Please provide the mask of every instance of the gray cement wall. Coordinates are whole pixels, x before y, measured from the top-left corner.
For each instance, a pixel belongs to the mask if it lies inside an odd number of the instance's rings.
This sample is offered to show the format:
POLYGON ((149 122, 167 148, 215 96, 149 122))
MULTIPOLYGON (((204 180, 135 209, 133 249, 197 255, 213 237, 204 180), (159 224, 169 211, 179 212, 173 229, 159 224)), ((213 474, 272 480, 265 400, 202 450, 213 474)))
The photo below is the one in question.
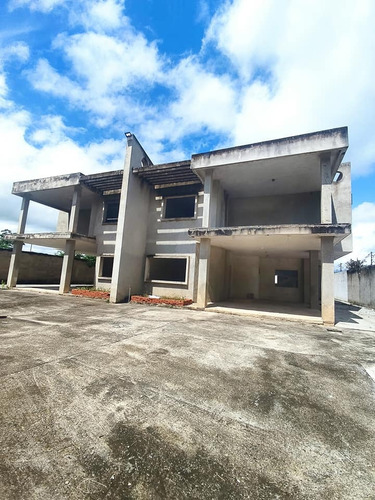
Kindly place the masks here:
POLYGON ((362 269, 361 273, 347 273, 346 271, 335 273, 335 298, 341 300, 373 308, 375 308, 375 267, 362 269))
POLYGON ((208 296, 208 301, 215 302, 221 301, 226 299, 226 257, 227 251, 221 248, 211 246, 210 263, 209 279, 208 296))
POLYGON ((152 283, 144 283, 143 290, 146 293, 162 296, 176 296, 194 299, 194 292, 196 283, 196 258, 197 244, 193 239, 188 236, 188 228, 201 227, 203 214, 203 192, 198 192, 197 199, 196 217, 189 219, 163 219, 163 205, 164 201, 163 197, 152 191, 147 218, 147 230, 146 255, 167 256, 184 256, 188 258, 188 280, 187 285, 152 283))
MULTIPOLYGON (((57 284, 60 282, 60 275, 63 261, 61 257, 33 252, 22 252, 20 262, 20 268, 18 278, 18 284, 25 284, 32 283, 57 284)), ((93 284, 95 268, 93 267, 90 268, 84 261, 74 260, 72 282, 76 284, 93 284)), ((8 273, 11 251, 4 250, 0 250, 0 281, 6 281, 8 273)))
POLYGON ((234 226, 259 225, 280 224, 309 224, 320 223, 320 192, 309 192, 307 193, 302 193, 286 195, 256 197, 242 198, 236 198, 228 200, 228 226, 234 226))
POLYGON ((289 258, 272 258, 268 257, 260 259, 260 287, 259 298, 265 300, 274 300, 284 302, 293 302, 302 303, 304 300, 304 290, 303 269, 304 271, 303 259, 289 258), (276 270, 298 270, 298 288, 277 287, 274 282, 276 270))
MULTIPOLYGON (((344 163, 339 166, 338 172, 341 172, 342 176, 341 180, 332 183, 332 206, 333 208, 332 213, 333 223, 352 223, 352 205, 351 176, 351 167, 350 163, 344 163)), ((335 246, 335 259, 347 253, 352 251, 352 235, 350 235, 335 246)))
POLYGON ((341 271, 343 272, 338 272, 334 274, 334 290, 335 298, 341 300, 345 302, 348 302, 348 285, 347 272, 345 271, 341 271))

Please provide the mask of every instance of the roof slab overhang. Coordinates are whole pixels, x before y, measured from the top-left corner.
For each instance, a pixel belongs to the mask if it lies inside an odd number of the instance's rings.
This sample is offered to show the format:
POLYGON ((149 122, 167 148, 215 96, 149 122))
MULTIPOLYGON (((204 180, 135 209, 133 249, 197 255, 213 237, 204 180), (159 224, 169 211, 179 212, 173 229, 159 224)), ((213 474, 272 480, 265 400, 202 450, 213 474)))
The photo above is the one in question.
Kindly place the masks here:
POLYGON ((122 183, 123 173, 122 169, 117 171, 105 172, 97 174, 87 175, 78 172, 70 174, 17 182, 13 184, 12 193, 19 196, 28 198, 32 201, 66 212, 70 212, 74 190, 77 186, 81 186, 81 201, 80 205, 81 209, 90 209, 94 200, 99 196, 120 192, 122 183))
POLYGON ((338 243, 350 234, 351 228, 350 224, 336 224, 334 225, 324 224, 318 225, 292 225, 254 226, 219 228, 203 228, 189 229, 188 234, 193 238, 199 241, 202 239, 209 239, 212 246, 219 247, 226 250, 260 256, 282 256, 302 258, 307 258, 312 250, 320 251, 321 247, 321 238, 328 237, 334 237, 334 244, 338 243))
POLYGON ((268 196, 317 191, 321 190, 321 182, 320 163, 322 158, 327 158, 331 163, 332 180, 342 161, 348 146, 348 132, 347 127, 340 128, 236 147, 198 154, 192 156, 191 165, 192 169, 203 181, 207 172, 212 172, 214 180, 220 181, 221 185, 230 197, 268 196))
POLYGON ((96 254, 97 246, 95 237, 90 237, 76 233, 68 232, 64 232, 62 233, 45 233, 15 234, 7 235, 6 239, 18 241, 32 245, 37 245, 64 251, 68 240, 75 240, 75 251, 88 254, 96 254))

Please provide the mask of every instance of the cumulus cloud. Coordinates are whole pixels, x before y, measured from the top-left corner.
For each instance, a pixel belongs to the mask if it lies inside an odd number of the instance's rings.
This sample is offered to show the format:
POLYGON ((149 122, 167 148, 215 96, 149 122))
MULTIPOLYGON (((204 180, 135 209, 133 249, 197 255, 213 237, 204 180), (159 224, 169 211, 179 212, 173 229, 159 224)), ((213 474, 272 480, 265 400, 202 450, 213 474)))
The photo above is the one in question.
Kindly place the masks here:
POLYGON ((353 256, 349 256, 352 258, 365 258, 371 251, 375 253, 375 203, 369 202, 364 202, 353 209, 353 256))
POLYGON ((370 130, 375 127, 375 115, 373 106, 375 91, 372 78, 368 78, 369 74, 375 75, 375 62, 372 51, 375 40, 373 21, 375 14, 375 4, 370 0, 361 0, 355 6, 350 2, 302 2, 295 0, 288 2, 273 2, 269 0, 236 0, 225 3, 213 18, 205 36, 205 47, 212 45, 228 58, 228 63, 239 76, 241 87, 238 96, 242 104, 238 112, 232 136, 235 143, 245 143, 349 124, 353 157, 354 174, 366 174, 371 168, 375 152, 370 130))
POLYGON ((67 0, 13 0, 9 3, 10 9, 15 9, 21 7, 27 7, 33 11, 38 11, 46 13, 52 11, 56 7, 65 4, 67 0))

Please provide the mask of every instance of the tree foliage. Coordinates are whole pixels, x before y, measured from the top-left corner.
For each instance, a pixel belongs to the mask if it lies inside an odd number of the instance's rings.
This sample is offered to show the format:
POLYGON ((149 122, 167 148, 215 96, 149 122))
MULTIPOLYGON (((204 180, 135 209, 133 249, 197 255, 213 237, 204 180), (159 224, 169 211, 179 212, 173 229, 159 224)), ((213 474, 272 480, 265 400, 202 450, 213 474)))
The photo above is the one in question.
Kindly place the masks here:
MULTIPOLYGON (((79 253, 76 253, 75 255, 75 259, 85 261, 88 267, 94 267, 96 262, 96 256, 79 253)), ((64 257, 64 252, 60 250, 55 253, 56 256, 64 257)))
POLYGON ((5 229, 0 232, 0 248, 3 249, 12 249, 13 247, 13 241, 5 239, 5 236, 12 234, 10 230, 9 229, 5 229))
POLYGON ((346 264, 347 272, 350 273, 360 273, 364 267, 364 260, 356 259, 350 259, 346 264))

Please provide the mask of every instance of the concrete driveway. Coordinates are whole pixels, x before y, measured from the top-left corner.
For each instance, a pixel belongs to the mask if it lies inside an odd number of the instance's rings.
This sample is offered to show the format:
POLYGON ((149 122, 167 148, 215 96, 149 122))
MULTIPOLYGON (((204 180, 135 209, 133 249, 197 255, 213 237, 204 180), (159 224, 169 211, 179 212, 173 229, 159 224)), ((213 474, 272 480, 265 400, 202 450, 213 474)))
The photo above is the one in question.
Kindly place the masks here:
POLYGON ((2 453, 0 498, 5 499, 268 499, 375 499, 375 383, 370 376, 375 357, 375 332, 345 329, 328 330, 320 325, 268 319, 250 318, 206 312, 109 303, 75 297, 0 290, 1 336, 1 437, 2 453))

